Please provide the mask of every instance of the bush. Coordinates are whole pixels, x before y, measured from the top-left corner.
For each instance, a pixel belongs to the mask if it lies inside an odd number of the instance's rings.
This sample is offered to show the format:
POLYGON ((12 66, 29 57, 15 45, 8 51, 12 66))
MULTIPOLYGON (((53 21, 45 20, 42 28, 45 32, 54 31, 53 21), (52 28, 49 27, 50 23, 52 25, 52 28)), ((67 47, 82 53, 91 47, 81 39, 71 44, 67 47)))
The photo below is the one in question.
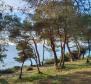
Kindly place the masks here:
POLYGON ((27 67, 27 71, 32 71, 33 69, 33 67, 29 67, 28 69, 27 67))
MULTIPOLYGON (((54 64, 54 61, 56 60, 52 59, 48 59, 44 61, 46 62, 43 64, 54 64)), ((59 58, 58 60, 58 64, 60 62, 59 58)))
POLYGON ((0 70, 0 74, 11 74, 15 72, 11 69, 6 69, 4 70, 0 70))
POLYGON ((21 67, 19 66, 14 66, 13 70, 15 71, 20 70, 21 67))
POLYGON ((70 57, 70 54, 71 53, 66 53, 64 59, 66 61, 70 61, 70 58, 74 61, 79 59, 78 56, 78 51, 75 50, 71 52, 72 53, 72 57, 70 57))
POLYGON ((66 53, 64 57, 64 61, 66 62, 70 61, 70 58, 69 53, 66 53))

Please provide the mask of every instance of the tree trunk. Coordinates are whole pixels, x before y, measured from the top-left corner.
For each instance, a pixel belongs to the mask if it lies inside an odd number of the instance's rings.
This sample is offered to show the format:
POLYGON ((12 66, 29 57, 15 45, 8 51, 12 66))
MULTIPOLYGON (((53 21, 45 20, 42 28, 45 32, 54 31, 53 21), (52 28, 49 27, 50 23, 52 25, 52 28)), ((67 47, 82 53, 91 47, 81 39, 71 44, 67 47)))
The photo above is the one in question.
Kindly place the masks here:
POLYGON ((84 59, 84 55, 85 55, 84 53, 82 59, 84 59))
POLYGON ((51 33, 51 30, 49 34, 50 34, 50 36, 51 48, 53 52, 54 56, 54 64, 57 70, 58 66, 58 60, 55 48, 54 38, 51 33))
POLYGON ((78 50, 78 59, 80 59, 81 52, 80 48, 81 50, 80 45, 76 38, 74 38, 74 41, 78 50))
POLYGON ((65 36, 64 41, 62 46, 62 42, 61 45, 61 55, 60 64, 61 68, 62 68, 66 67, 64 66, 65 62, 64 58, 65 54, 65 50, 66 38, 66 33, 65 36))
POLYGON ((37 47, 37 45, 33 37, 33 40, 35 47, 36 52, 38 61, 39 66, 41 66, 40 58, 39 53, 37 47))
POLYGON ((44 60, 45 51, 44 46, 45 48, 44 44, 45 46, 45 41, 44 39, 43 48, 43 56, 42 63, 42 67, 44 64, 44 62, 45 58, 44 60))
POLYGON ((22 79, 22 72, 24 63, 23 61, 20 71, 19 79, 22 79))
POLYGON ((30 57, 31 67, 33 65, 32 60, 30 57))
POLYGON ((39 68, 39 65, 37 61, 37 58, 35 58, 36 65, 39 75, 41 72, 39 68))
POLYGON ((68 41, 67 39, 66 44, 69 52, 70 58, 71 63, 73 61, 72 54, 72 53, 69 46, 68 41))
POLYGON ((51 42, 51 46, 54 56, 55 66, 57 70, 58 67, 58 60, 55 48, 55 45, 52 39, 51 42))
POLYGON ((88 38, 88 49, 89 51, 88 56, 86 62, 89 63, 89 59, 90 53, 90 42, 88 38))
POLYGON ((42 73, 40 71, 38 62, 36 52, 34 48, 35 55, 35 59, 34 59, 36 63, 36 68, 37 66, 38 73, 42 73))
POLYGON ((60 64, 61 68, 62 68, 66 67, 64 66, 65 60, 64 62, 65 50, 65 42, 61 48, 61 59, 60 64))
POLYGON ((64 58, 64 50, 62 44, 61 45, 61 52, 60 63, 61 68, 64 66, 64 62, 63 64, 64 58))

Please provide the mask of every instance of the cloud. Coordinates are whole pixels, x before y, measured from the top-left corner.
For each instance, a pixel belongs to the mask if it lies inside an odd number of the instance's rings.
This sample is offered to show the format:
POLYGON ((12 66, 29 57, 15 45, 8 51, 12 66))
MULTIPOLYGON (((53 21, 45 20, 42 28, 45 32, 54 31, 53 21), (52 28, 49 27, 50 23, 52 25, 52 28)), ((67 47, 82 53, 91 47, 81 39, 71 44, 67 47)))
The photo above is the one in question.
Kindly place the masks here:
POLYGON ((6 8, 2 8, 5 9, 6 14, 7 13, 9 13, 7 12, 11 10, 13 15, 13 13, 18 13, 16 14, 21 13, 27 13, 25 14, 29 13, 33 13, 34 11, 33 7, 32 9, 29 3, 22 0, 1 0, 5 3, 3 4, 7 6, 6 7, 4 6, 6 8), (10 10, 8 10, 9 8, 10 10))
POLYGON ((21 8, 25 7, 25 6, 27 3, 21 0, 2 0, 4 1, 6 5, 8 5, 12 6, 16 8, 20 7, 21 8))

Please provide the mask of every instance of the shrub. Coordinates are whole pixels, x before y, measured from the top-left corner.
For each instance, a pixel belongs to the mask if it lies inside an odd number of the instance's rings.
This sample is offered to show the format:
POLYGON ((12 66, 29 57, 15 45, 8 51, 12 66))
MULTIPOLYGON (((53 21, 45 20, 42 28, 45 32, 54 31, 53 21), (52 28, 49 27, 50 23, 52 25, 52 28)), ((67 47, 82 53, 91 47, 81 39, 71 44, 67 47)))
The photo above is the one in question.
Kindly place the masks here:
POLYGON ((15 72, 11 69, 6 69, 4 70, 0 70, 0 74, 11 74, 15 72))
MULTIPOLYGON (((43 64, 54 64, 54 61, 56 60, 52 59, 48 59, 44 61, 46 62, 43 64)), ((60 62, 59 58, 58 60, 58 64, 60 62)))
POLYGON ((28 69, 27 67, 27 71, 32 71, 33 69, 33 67, 29 67, 28 69))
POLYGON ((66 53, 64 57, 64 61, 66 62, 70 61, 70 57, 69 53, 66 53))
POLYGON ((66 61, 70 61, 70 57, 71 58, 72 58, 73 61, 78 60, 79 59, 78 55, 78 51, 76 50, 75 50, 71 52, 72 53, 72 57, 69 56, 71 55, 69 54, 71 53, 66 53, 64 59, 66 61))
POLYGON ((16 70, 20 70, 21 67, 19 66, 14 66, 13 70, 16 71, 16 70))

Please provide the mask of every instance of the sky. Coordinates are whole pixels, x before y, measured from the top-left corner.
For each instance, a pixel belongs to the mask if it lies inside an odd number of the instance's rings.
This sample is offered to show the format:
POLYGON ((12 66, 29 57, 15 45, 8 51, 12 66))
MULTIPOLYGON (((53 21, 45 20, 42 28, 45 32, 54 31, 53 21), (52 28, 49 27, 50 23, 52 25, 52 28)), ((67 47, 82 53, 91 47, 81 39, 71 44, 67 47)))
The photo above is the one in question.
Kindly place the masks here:
POLYGON ((21 8, 25 7, 26 4, 28 4, 21 0, 2 0, 6 3, 5 4, 12 6, 16 8, 20 7, 21 8))
POLYGON ((16 13, 18 8, 19 9, 21 10, 22 8, 25 12, 30 13, 34 10, 30 8, 30 4, 29 3, 22 0, 4 0, 2 1, 6 3, 5 4, 10 6, 14 8, 13 9, 16 13))
POLYGON ((3 1, 3 7, 0 6, 0 12, 2 12, 3 13, 3 15, 9 14, 8 13, 12 15, 16 15, 21 18, 20 19, 23 21, 26 17, 31 18, 31 14, 33 14, 34 13, 34 9, 33 8, 30 8, 30 4, 22 0, 0 0, 0 5, 1 5, 2 1, 3 1), (12 7, 13 10, 12 10, 12 12, 9 9, 12 7), (29 15, 29 17, 25 15, 29 15), (6 8, 5 5, 6 5, 6 8), (3 10, 4 10, 4 11, 3 10), (2 11, 3 11, 3 12, 2 11))

